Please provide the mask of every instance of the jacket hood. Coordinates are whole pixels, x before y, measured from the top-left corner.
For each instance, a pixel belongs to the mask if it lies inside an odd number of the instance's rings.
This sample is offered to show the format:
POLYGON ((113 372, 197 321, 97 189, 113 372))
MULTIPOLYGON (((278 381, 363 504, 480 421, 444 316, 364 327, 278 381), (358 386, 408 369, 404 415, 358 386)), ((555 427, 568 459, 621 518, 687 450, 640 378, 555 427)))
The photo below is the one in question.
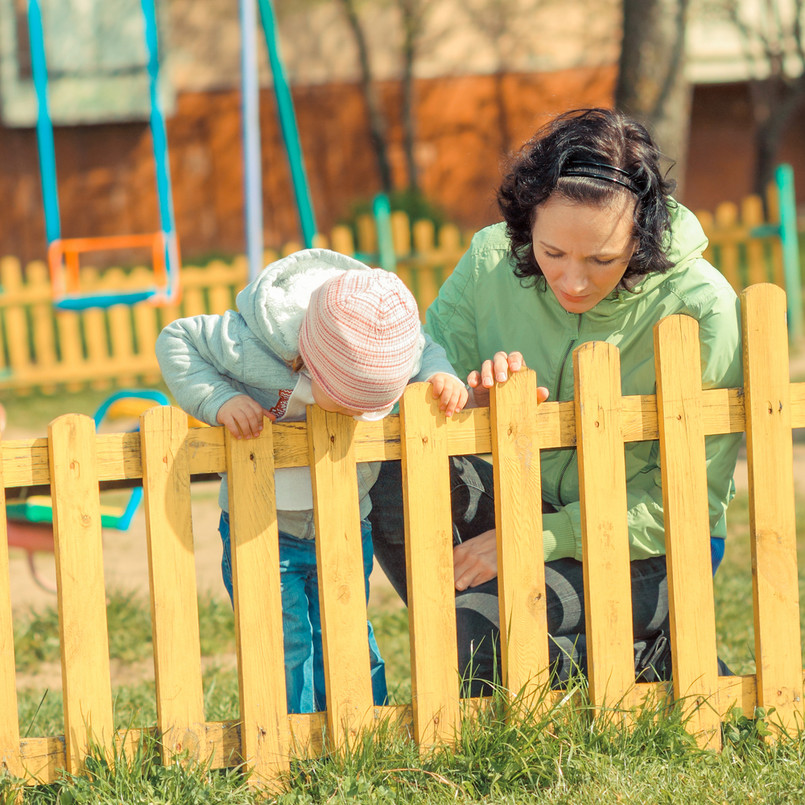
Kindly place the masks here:
MULTIPOLYGON (((667 240, 666 255, 673 265, 672 271, 684 270, 692 261, 701 258, 709 242, 699 221, 691 211, 673 200, 669 206, 671 217, 671 227, 670 234, 667 240)), ((663 281, 665 274, 654 274, 646 277, 636 286, 636 290, 648 290, 663 281)))
POLYGON ((656 289, 667 281, 669 277, 685 271, 692 263, 701 258, 709 242, 700 223, 694 214, 684 206, 672 200, 669 205, 669 211, 671 215, 671 229, 666 241, 666 255, 673 265, 666 273, 651 273, 644 277, 629 291, 617 288, 584 316, 609 317, 616 306, 638 302, 644 295, 656 289))
POLYGON ((299 331, 313 291, 328 280, 348 270, 372 270, 370 267, 350 257, 325 249, 308 249, 293 254, 269 264, 261 273, 238 294, 236 300, 237 308, 252 332, 260 338, 281 360, 290 361, 299 355, 299 331))

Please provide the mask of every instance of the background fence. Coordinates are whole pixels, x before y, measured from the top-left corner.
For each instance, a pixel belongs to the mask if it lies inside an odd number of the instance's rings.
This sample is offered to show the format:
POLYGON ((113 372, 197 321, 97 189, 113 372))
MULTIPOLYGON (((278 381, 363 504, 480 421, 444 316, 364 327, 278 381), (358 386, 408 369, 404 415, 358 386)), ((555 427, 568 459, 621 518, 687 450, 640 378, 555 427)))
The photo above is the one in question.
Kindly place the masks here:
POLYGON ((658 395, 622 397, 617 348, 603 343, 584 344, 575 351, 576 401, 537 404, 535 374, 524 371, 493 391, 491 407, 443 418, 425 383, 407 388, 399 417, 366 424, 312 407, 308 423, 276 424, 254 441, 231 440, 222 428, 191 429, 179 409, 154 408, 141 416, 141 433, 96 435, 91 419, 71 413, 52 422, 47 438, 1 443, 3 489, 50 483, 53 491, 65 730, 63 737, 21 737, 17 712, 7 542, 0 537, 0 752, 6 770, 30 783, 54 780, 62 767, 80 774, 90 740, 131 753, 144 732, 159 736, 166 760, 183 751, 222 767, 245 761, 260 781, 282 772, 295 751, 314 752, 341 744, 388 715, 422 745, 454 740, 462 718, 481 702, 458 697, 448 455, 491 453, 495 467, 503 679, 509 691, 535 692, 547 681, 548 645, 540 505, 539 451, 576 446, 579 452, 590 698, 595 708, 639 706, 646 694, 675 695, 701 745, 720 747, 720 721, 729 708, 775 708, 773 719, 782 730, 802 725, 803 692, 791 429, 805 426, 805 383, 789 383, 784 293, 767 284, 743 293, 745 388, 701 390, 696 322, 685 316, 669 317, 654 329, 658 395), (158 724, 128 725, 117 734, 113 718, 98 483, 142 478, 145 492, 158 724), (402 459, 406 525, 413 699, 409 705, 372 707, 355 461, 402 459), (273 469, 309 464, 314 480, 317 540, 328 708, 326 714, 286 714, 273 469), (756 673, 737 677, 718 677, 705 466, 705 435, 745 431, 748 445, 756 673), (230 477, 240 714, 237 721, 207 722, 203 703, 190 493, 192 476, 226 470, 230 477), (674 685, 634 683, 625 475, 616 469, 627 441, 660 440, 668 567, 674 685), (612 472, 601 472, 602 461, 611 462, 612 472))
MULTIPOLYGON (((173 318, 204 313, 221 313, 234 306, 235 295, 248 281, 247 259, 240 257, 229 262, 215 261, 204 267, 187 267, 182 270, 183 295, 178 305, 159 308, 143 303, 77 312, 53 309, 50 283, 44 263, 34 262, 23 268, 15 258, 0 258, 0 389, 22 394, 38 389, 49 394, 61 389, 124 387, 158 382, 160 375, 153 349, 159 330, 173 318)), ((722 271, 737 291, 752 283, 770 281, 782 286, 791 285, 784 268, 785 243, 781 235, 781 207, 778 187, 771 187, 768 200, 769 217, 764 217, 762 200, 752 196, 739 205, 724 203, 713 213, 698 213, 710 240, 706 256, 722 271)), ((388 238, 393 244, 394 257, 390 264, 413 291, 423 315, 468 245, 469 236, 450 224, 436 228, 431 221, 410 222, 405 213, 390 215, 388 238)), ((348 254, 355 254, 373 264, 387 263, 373 218, 368 215, 358 221, 355 232, 345 226, 334 229, 329 238, 319 237, 317 244, 348 254)), ((121 291, 150 285, 147 269, 110 269, 100 275, 85 269, 82 284, 89 290, 121 291)), ((789 302, 789 325, 801 320, 801 295, 798 284, 794 303, 789 302)), ((285 255, 302 247, 291 242, 281 252, 285 255)), ((266 253, 266 263, 280 255, 266 253)))

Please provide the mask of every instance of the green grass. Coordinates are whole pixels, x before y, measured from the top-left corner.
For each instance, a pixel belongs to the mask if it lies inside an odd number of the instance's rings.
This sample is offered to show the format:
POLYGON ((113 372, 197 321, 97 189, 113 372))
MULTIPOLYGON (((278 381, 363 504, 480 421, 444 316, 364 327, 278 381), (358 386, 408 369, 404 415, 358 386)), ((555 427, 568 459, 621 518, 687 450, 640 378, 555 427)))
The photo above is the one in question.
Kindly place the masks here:
MULTIPOLYGON (((509 803, 688 803, 758 802, 799 803, 805 796, 805 741, 800 737, 776 743, 764 743, 765 722, 732 716, 725 728, 725 748, 721 754, 699 750, 687 733, 677 711, 655 703, 641 711, 631 731, 623 728, 619 712, 595 714, 586 703, 584 685, 579 683, 575 700, 543 711, 507 708, 501 699, 477 720, 466 722, 456 745, 421 752, 386 723, 347 753, 331 753, 322 758, 295 762, 283 781, 285 790, 265 797, 245 787, 243 776, 232 770, 212 771, 200 763, 160 765, 153 742, 145 738, 133 760, 117 759, 113 769, 98 752, 89 762, 86 775, 27 790, 24 802, 81 805, 118 805, 122 803, 242 803, 275 802, 285 805, 316 803, 509 803)), ((0 781, 0 802, 8 801, 14 786, 0 781)))
MULTIPOLYGON (((79 413, 92 416, 103 401, 114 392, 120 390, 116 386, 101 390, 86 389, 78 392, 62 392, 52 395, 45 395, 38 392, 27 395, 5 393, 2 403, 6 410, 9 429, 13 435, 14 428, 23 428, 27 431, 33 431, 35 436, 46 436, 48 424, 58 416, 68 413, 79 413)), ((167 393, 167 389, 162 382, 148 386, 167 393)))

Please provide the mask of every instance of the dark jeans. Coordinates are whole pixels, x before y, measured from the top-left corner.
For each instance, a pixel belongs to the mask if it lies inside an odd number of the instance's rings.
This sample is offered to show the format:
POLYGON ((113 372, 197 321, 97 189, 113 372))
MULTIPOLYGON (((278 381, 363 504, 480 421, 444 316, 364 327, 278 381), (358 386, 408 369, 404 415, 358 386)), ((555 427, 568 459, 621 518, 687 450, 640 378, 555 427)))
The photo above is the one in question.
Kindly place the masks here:
MULTIPOLYGON (((559 559, 545 564, 551 668, 556 684, 561 684, 574 672, 586 672, 586 647, 582 564, 574 559, 559 559)), ((668 633, 668 603, 666 566, 664 556, 631 562, 636 678, 645 681, 670 678, 671 666, 668 633)), ((489 682, 496 681, 495 669, 499 667, 499 609, 496 578, 487 583, 456 593, 456 608, 459 666, 465 674, 468 695, 481 695, 489 691, 489 682)), ((400 462, 389 461, 384 463, 371 493, 373 507, 370 516, 375 554, 380 565, 403 600, 407 598, 400 462)), ((453 531, 455 545, 495 527, 492 466, 474 455, 450 458, 453 531)))

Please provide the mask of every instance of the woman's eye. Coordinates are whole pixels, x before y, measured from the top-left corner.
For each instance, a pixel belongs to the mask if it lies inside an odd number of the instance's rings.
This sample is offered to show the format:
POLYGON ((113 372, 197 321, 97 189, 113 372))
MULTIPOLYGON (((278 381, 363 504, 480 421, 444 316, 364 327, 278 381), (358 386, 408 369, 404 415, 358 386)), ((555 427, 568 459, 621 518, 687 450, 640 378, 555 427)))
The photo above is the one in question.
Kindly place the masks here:
POLYGON ((546 257, 548 257, 554 259, 560 258, 563 255, 560 253, 554 253, 546 251, 544 253, 546 257))
POLYGON ((613 264, 616 258, 604 259, 593 258, 593 260, 596 264, 604 266, 613 264))

